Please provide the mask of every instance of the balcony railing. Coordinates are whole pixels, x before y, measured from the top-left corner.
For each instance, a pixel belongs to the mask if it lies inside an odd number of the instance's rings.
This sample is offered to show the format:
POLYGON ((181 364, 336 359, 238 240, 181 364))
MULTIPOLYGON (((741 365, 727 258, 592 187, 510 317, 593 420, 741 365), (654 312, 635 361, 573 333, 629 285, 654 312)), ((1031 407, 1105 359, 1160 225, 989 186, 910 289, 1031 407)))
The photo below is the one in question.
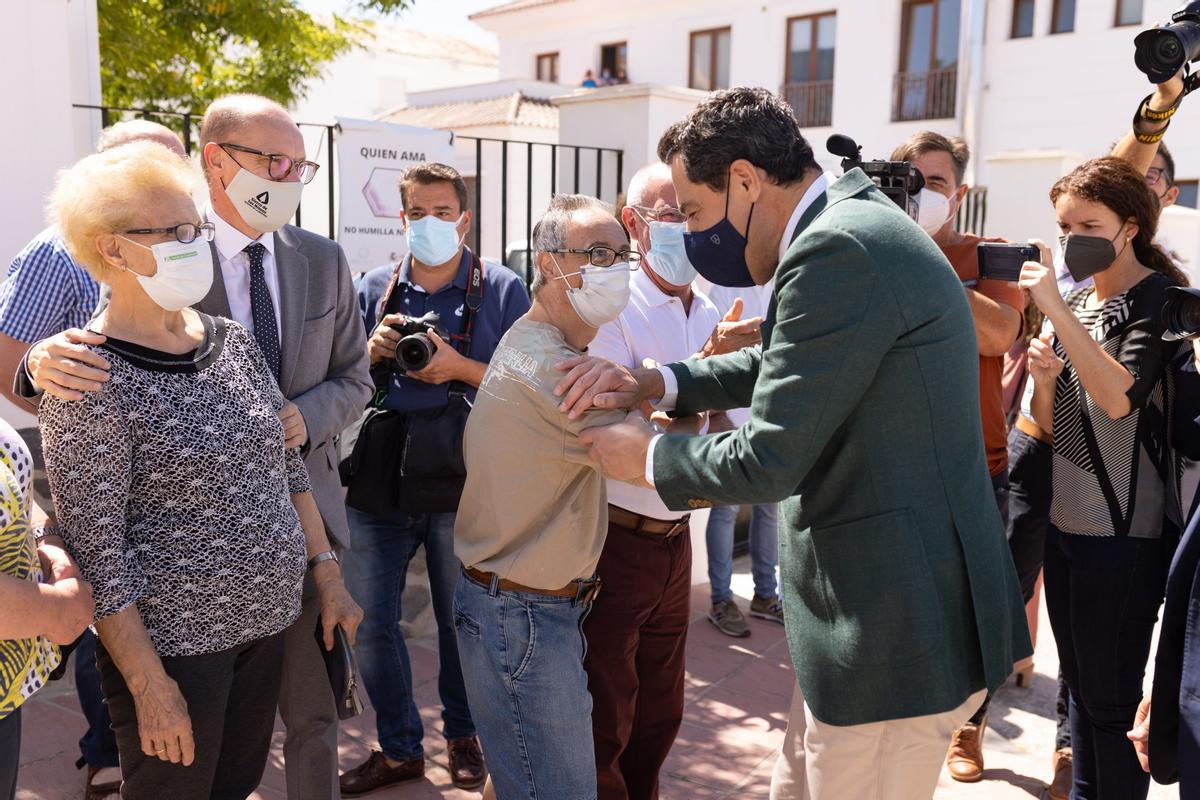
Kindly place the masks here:
POLYGON ((780 93, 784 100, 790 104, 794 111, 795 116, 801 128, 828 126, 832 123, 833 81, 812 81, 800 83, 790 83, 782 86, 780 93))
POLYGON ((925 72, 898 73, 894 80, 892 118, 893 122, 950 118, 955 116, 957 80, 957 66, 925 72))

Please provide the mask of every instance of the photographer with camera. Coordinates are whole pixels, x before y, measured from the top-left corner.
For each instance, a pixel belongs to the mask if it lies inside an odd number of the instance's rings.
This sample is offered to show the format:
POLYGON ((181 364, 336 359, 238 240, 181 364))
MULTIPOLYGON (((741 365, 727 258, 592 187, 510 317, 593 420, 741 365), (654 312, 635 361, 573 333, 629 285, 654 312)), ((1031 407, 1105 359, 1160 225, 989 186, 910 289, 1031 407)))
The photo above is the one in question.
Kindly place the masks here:
POLYGON ((478 788, 487 776, 468 704, 455 635, 452 601, 460 567, 453 550, 454 521, 464 478, 462 437, 467 415, 491 355, 508 327, 531 307, 521 278, 501 265, 483 261, 464 244, 471 225, 466 183, 455 169, 432 162, 410 168, 400 181, 404 228, 410 251, 398 265, 385 265, 366 274, 359 285, 359 300, 369 338, 368 349, 377 392, 349 456, 343 463, 352 546, 346 557, 347 583, 365 613, 356 648, 365 685, 375 710, 381 751, 373 751, 367 761, 341 775, 342 795, 356 796, 424 775, 423 726, 413 698, 410 658, 398 622, 409 563, 423 545, 438 632, 439 688, 453 784, 462 789, 478 788))
MULTIPOLYGON (((1019 335, 1025 305, 1022 291, 1013 283, 980 277, 979 244, 1007 241, 996 237, 986 238, 956 229, 956 218, 969 188, 963 181, 971 153, 962 139, 949 139, 933 131, 916 132, 891 155, 894 161, 909 161, 920 171, 926 183, 919 196, 918 224, 931 236, 962 281, 972 316, 978 348, 980 413, 989 475, 996 503, 1005 526, 1008 521, 1008 489, 1007 428, 1003 407, 1002 387, 1003 357, 1019 335)), ((982 740, 986 725, 990 695, 965 725, 956 731, 945 760, 948 772, 956 781, 973 782, 981 780, 984 767, 982 740)))

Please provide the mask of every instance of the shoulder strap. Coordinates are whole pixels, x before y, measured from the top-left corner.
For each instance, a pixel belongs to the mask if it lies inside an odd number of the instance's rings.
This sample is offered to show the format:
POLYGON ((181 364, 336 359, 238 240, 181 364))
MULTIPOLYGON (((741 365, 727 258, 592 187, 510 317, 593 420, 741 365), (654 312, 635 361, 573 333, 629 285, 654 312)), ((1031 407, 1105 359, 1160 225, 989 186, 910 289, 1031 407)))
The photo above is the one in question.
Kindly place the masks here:
POLYGON ((1084 436, 1085 442, 1097 479, 1110 513, 1115 535, 1123 537, 1129 535, 1136 498, 1136 484, 1139 465, 1138 450, 1141 444, 1141 437, 1136 435, 1132 460, 1132 467, 1130 505, 1127 516, 1123 514, 1091 423, 1086 392, 1077 377, 1077 390, 1080 407, 1081 428, 1084 436))
MULTIPOLYGON (((476 313, 482 305, 484 298, 484 280, 482 260, 472 251, 468 249, 471 259, 471 268, 468 281, 463 318, 462 332, 455 343, 456 348, 464 357, 468 356, 476 313)), ((465 397, 470 388, 466 383, 459 381, 452 381, 449 387, 451 399, 465 397)))

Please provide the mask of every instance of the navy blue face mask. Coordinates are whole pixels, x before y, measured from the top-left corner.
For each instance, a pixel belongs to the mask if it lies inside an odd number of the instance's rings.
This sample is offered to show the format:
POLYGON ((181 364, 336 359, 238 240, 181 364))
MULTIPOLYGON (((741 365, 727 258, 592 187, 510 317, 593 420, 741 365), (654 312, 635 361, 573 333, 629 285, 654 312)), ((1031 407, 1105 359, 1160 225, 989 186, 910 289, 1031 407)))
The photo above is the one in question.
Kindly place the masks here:
POLYGON ((727 287, 753 287, 755 283, 745 260, 745 250, 754 208, 753 203, 747 220, 746 235, 740 234, 728 219, 729 187, 727 181, 725 215, 721 221, 708 229, 698 232, 685 232, 683 236, 685 248, 688 258, 699 274, 716 285, 727 287))

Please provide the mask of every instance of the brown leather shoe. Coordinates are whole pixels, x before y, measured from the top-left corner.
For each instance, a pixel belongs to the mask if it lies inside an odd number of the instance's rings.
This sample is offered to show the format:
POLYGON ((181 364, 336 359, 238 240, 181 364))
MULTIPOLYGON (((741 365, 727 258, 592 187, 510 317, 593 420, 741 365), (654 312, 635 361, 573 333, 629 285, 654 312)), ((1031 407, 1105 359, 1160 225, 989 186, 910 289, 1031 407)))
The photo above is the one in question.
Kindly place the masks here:
POLYGON ((447 739, 449 758, 449 766, 453 785, 458 788, 468 790, 476 789, 482 786, 488 776, 482 752, 475 736, 447 739))
POLYGON ((373 750, 366 762, 342 774, 339 779, 341 794, 346 797, 356 797, 402 782, 420 778, 424 775, 425 767, 424 757, 407 760, 394 767, 390 765, 382 752, 373 750))
POLYGON ((967 723, 955 731, 946 759, 946 766, 952 778, 960 782, 979 782, 983 776, 984 763, 982 749, 982 740, 986 725, 986 716, 980 724, 967 723))
POLYGON ((1064 748, 1055 751, 1053 758, 1053 778, 1049 788, 1049 800, 1069 800, 1073 782, 1073 764, 1071 748, 1064 748))

